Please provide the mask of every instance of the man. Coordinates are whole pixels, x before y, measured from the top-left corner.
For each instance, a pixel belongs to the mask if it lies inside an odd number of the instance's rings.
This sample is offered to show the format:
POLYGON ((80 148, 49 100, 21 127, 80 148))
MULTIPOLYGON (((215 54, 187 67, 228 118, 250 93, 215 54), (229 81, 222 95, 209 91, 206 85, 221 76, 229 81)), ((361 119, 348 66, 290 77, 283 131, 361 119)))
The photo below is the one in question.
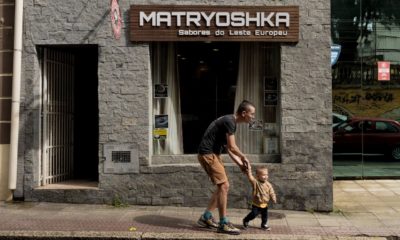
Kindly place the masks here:
POLYGON ((221 153, 224 147, 225 147, 232 160, 245 172, 250 163, 246 156, 242 153, 236 144, 235 137, 236 125, 239 123, 249 123, 253 121, 255 114, 255 106, 250 102, 245 100, 239 105, 235 114, 225 115, 213 121, 207 129, 200 143, 199 148, 198 160, 210 178, 214 185, 216 185, 216 189, 213 193, 207 208, 198 221, 198 224, 203 227, 217 228, 218 232, 223 233, 233 234, 235 235, 240 234, 240 230, 233 226, 228 220, 226 215, 227 201, 229 187, 229 183, 221 157, 221 153), (216 223, 212 216, 212 212, 216 207, 218 209, 220 220, 219 224, 216 223))

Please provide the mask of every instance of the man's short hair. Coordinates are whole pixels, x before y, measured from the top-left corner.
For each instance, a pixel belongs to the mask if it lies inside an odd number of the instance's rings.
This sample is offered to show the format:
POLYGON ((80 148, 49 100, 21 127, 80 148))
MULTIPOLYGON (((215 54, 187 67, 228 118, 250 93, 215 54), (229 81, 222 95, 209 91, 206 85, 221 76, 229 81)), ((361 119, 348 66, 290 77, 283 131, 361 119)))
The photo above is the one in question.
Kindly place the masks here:
POLYGON ((255 108, 254 104, 249 101, 245 100, 243 100, 239 105, 237 109, 236 113, 240 114, 241 113, 244 111, 248 111, 249 109, 249 107, 251 107, 255 108))

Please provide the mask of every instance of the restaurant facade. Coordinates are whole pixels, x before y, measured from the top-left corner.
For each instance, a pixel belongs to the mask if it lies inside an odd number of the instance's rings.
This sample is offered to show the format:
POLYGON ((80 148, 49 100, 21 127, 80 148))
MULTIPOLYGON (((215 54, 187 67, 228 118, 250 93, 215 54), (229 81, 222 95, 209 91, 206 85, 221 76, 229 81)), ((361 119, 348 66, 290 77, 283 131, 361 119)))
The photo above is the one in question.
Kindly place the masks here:
MULTIPOLYGON (((18 152, 17 157, 11 164, 16 164, 15 187, 11 188, 14 198, 35 201, 82 203, 109 203, 122 202, 127 204, 154 205, 205 206, 214 187, 197 161, 197 147, 204 131, 213 119, 226 114, 233 114, 240 102, 245 99, 253 102, 256 108, 256 122, 239 126, 235 135, 240 149, 248 156, 254 168, 261 165, 268 166, 270 179, 277 193, 278 201, 272 208, 281 209, 332 211, 332 88, 330 58, 331 36, 330 1, 244 1, 99 1, 95 0, 83 1, 40 0, 36 1, 24 1, 24 19, 18 152)), ((237 166, 223 153, 230 184, 228 207, 247 207, 250 195, 250 184, 237 166)))

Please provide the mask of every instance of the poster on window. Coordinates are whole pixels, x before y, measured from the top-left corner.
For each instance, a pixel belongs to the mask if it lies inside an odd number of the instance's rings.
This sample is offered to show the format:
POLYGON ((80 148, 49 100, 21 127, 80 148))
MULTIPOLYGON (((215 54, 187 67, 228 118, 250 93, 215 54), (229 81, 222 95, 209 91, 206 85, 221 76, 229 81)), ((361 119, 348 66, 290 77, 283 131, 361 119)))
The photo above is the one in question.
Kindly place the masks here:
POLYGON ((166 84, 155 84, 154 87, 154 98, 167 98, 168 96, 168 85, 166 84))
POLYGON ((163 128, 155 128, 157 129, 153 129, 153 139, 156 140, 165 140, 167 137, 167 129, 163 128))
POLYGON ((262 131, 263 129, 263 121, 261 120, 255 120, 249 123, 249 130, 254 131, 262 131))
POLYGON ((276 77, 265 76, 264 79, 264 90, 277 90, 277 81, 276 77))
POLYGON ((277 91, 265 91, 264 94, 264 106, 276 106, 278 101, 278 95, 277 91))
POLYGON ((390 62, 388 61, 378 61, 378 81, 390 81, 390 62))
POLYGON ((168 115, 155 115, 155 128, 168 128, 168 115))

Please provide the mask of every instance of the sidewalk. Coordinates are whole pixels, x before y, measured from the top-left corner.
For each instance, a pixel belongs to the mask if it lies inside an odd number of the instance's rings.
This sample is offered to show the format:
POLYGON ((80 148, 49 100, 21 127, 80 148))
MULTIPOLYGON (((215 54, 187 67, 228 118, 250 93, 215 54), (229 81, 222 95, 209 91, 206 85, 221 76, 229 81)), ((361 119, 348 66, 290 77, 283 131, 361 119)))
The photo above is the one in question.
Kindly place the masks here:
MULTIPOLYGON (((309 212, 305 211, 270 210, 269 224, 273 230, 265 232, 259 228, 260 222, 259 218, 250 223, 251 227, 247 230, 243 230, 240 236, 232 236, 216 233, 211 230, 197 227, 196 222, 204 208, 153 206, 142 206, 116 207, 105 205, 38 203, 10 203, 0 202, 0 239, 46 239, 158 239, 323 239, 400 239, 400 180, 360 180, 358 181, 334 181, 334 211, 330 213, 309 212)), ((231 221, 241 228, 242 218, 248 213, 248 209, 228 209, 228 214, 231 221)))

